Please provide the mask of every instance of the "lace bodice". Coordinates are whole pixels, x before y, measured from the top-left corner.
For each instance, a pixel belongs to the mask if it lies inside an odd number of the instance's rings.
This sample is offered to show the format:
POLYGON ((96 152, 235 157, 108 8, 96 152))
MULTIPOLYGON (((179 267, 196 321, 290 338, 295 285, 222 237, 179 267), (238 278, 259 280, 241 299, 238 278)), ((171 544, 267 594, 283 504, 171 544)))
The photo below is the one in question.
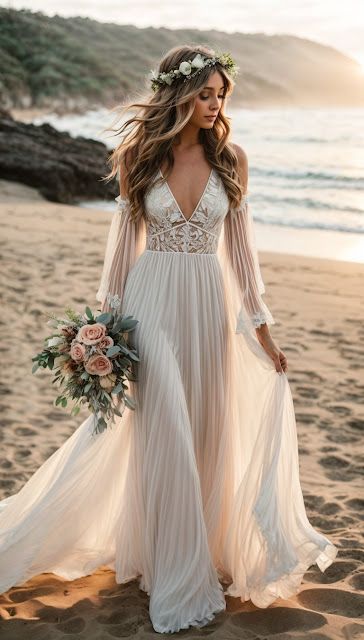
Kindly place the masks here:
MULTIPOLYGON (((192 215, 187 219, 182 212, 166 181, 154 184, 145 198, 145 209, 147 226, 146 243, 146 248, 150 250, 195 253, 216 253, 220 234, 225 216, 228 212, 229 202, 220 177, 212 167, 206 186, 202 195, 192 215)), ((163 177, 160 171, 158 176, 163 177)))
POLYGON ((243 197, 238 208, 231 208, 223 182, 218 173, 212 167, 206 186, 192 215, 187 219, 181 210, 167 182, 158 178, 164 178, 160 170, 144 199, 144 214, 135 222, 131 219, 129 199, 119 195, 115 199, 118 204, 111 223, 106 249, 104 265, 100 285, 95 298, 101 301, 103 310, 110 309, 112 299, 121 302, 127 277, 143 250, 174 253, 203 254, 217 253, 221 233, 224 239, 223 245, 234 279, 234 287, 238 287, 242 302, 237 321, 236 332, 240 333, 265 323, 270 324, 276 322, 262 299, 261 294, 265 292, 260 270, 251 215, 249 210, 247 193, 243 197))

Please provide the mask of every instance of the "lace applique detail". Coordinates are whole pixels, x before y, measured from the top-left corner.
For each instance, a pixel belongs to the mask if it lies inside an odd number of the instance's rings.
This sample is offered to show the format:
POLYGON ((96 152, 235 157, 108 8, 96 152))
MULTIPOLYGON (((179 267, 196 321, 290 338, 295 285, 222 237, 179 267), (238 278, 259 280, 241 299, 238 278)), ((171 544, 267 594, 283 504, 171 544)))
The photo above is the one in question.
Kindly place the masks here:
MULTIPOLYGON (((269 312, 259 311, 254 313, 249 316, 251 324, 256 328, 264 324, 273 324, 273 318, 269 312)), ((235 333, 243 333, 250 327, 246 319, 244 319, 244 314, 242 308, 238 315, 235 333)))
POLYGON ((267 316, 264 312, 260 311, 255 313, 254 313, 252 317, 252 320, 254 327, 258 327, 262 325, 263 324, 267 323, 267 316))
POLYGON ((147 224, 146 249, 158 251, 196 253, 216 253, 220 234, 225 216, 228 211, 229 202, 225 191, 222 187, 220 176, 212 169, 206 188, 194 212, 188 220, 184 216, 165 182, 154 186, 146 196, 145 200, 147 224))
POLYGON ((125 214, 130 211, 130 203, 128 198, 127 197, 123 197, 119 195, 114 199, 117 203, 116 213, 118 213, 122 215, 125 214))

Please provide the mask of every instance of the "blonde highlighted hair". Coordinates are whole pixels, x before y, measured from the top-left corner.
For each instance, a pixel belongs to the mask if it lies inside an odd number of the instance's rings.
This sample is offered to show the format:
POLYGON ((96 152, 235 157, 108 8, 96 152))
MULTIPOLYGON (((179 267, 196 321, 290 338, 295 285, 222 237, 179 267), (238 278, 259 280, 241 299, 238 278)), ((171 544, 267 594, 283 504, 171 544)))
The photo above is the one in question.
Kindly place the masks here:
MULTIPOLYGON (((229 141, 230 131, 229 118, 224 114, 225 99, 232 94, 235 82, 219 62, 214 65, 204 67, 197 75, 186 82, 176 80, 172 85, 162 85, 154 94, 150 88, 138 101, 121 105, 111 110, 119 112, 117 120, 129 111, 136 110, 135 114, 127 120, 117 129, 104 129, 108 131, 115 131, 115 135, 121 136, 121 141, 108 158, 112 171, 101 179, 109 181, 121 171, 130 205, 130 216, 135 220, 144 215, 144 196, 151 187, 163 162, 167 160, 167 170, 163 177, 167 180, 174 163, 172 146, 181 131, 188 122, 194 110, 195 100, 212 73, 219 71, 222 77, 224 88, 224 98, 213 127, 199 130, 199 141, 203 146, 206 160, 219 174, 224 184, 231 207, 239 206, 243 192, 238 173, 238 159, 233 146, 229 141)), ((206 45, 183 45, 171 48, 160 61, 158 72, 168 72, 199 53, 205 57, 215 57, 215 51, 206 45)))

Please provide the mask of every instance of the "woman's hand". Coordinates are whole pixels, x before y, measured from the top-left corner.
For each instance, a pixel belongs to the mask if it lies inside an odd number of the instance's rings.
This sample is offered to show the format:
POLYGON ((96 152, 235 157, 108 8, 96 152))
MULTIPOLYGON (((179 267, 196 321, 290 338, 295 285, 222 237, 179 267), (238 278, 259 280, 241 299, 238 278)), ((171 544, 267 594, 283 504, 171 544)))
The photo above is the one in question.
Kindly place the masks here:
POLYGON ((261 345, 264 349, 268 355, 273 361, 277 372, 281 374, 286 372, 288 368, 287 358, 285 355, 275 343, 271 335, 270 334, 268 325, 266 323, 256 328, 256 334, 259 341, 261 345))

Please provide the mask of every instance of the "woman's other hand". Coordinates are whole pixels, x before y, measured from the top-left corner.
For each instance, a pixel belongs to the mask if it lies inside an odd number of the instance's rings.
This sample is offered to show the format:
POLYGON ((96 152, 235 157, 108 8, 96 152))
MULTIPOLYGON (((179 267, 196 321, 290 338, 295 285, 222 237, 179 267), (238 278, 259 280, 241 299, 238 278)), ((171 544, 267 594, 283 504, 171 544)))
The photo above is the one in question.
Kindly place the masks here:
POLYGON ((274 341, 269 331, 269 326, 266 324, 264 324, 256 328, 256 334, 259 341, 261 345, 274 363, 277 372, 281 374, 286 372, 288 368, 288 363, 287 358, 276 343, 274 341))

